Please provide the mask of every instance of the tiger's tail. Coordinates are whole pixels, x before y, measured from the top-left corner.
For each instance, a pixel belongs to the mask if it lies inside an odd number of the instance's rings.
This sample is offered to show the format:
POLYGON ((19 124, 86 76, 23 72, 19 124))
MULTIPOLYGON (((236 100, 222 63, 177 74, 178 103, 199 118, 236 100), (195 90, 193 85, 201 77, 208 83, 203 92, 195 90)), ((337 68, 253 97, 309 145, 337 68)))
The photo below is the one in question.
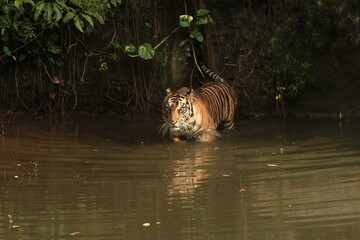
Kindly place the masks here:
POLYGON ((200 67, 204 74, 209 77, 215 82, 225 82, 225 80, 220 76, 206 67, 207 66, 203 64, 202 63, 200 67))

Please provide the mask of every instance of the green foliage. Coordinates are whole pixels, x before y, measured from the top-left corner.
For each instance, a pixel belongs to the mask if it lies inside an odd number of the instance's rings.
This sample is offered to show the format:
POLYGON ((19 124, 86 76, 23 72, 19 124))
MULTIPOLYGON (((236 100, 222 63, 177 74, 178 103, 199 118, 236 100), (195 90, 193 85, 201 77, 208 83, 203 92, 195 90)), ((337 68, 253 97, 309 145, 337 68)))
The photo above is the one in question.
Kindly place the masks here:
MULTIPOLYGON (((64 112, 63 104, 68 95, 75 96, 73 109, 77 105, 75 84, 77 79, 83 83, 88 58, 93 55, 91 52, 85 55, 85 63, 81 62, 84 58, 77 55, 81 53, 81 47, 89 51, 81 40, 85 33, 91 33, 97 24, 104 24, 106 13, 122 2, 120 0, 3 0, 0 3, 0 71, 5 73, 15 71, 15 76, 8 80, 0 82, 1 91, 4 92, 10 89, 3 89, 7 86, 13 86, 12 82, 16 82, 15 86, 16 98, 27 110, 56 106, 64 112), (63 71, 65 72, 68 65, 74 66, 72 70, 68 72, 68 77, 63 77, 63 71), (21 99, 20 88, 27 93, 26 101, 21 99), (25 103, 30 97, 34 97, 31 107, 27 107, 25 103), (85 64, 81 73, 78 64, 85 64)), ((108 67, 105 61, 100 60, 100 71, 106 71, 108 67)))
POLYGON ((155 53, 155 51, 151 44, 150 43, 146 43, 143 45, 139 46, 138 51, 139 56, 144 59, 152 59, 155 53))
POLYGON ((12 57, 16 59, 15 55, 23 54, 23 57, 36 55, 44 49, 52 54, 60 54, 61 46, 56 41, 59 37, 59 31, 55 29, 65 29, 67 26, 71 28, 74 27, 82 33, 88 28, 93 28, 96 22, 103 24, 105 14, 112 6, 116 6, 121 3, 121 0, 91 0, 87 1, 77 0, 55 0, 51 1, 43 0, 3 0, 0 4, 0 10, 3 14, 0 15, 0 45, 2 45, 0 52, 0 60, 4 60, 4 57, 12 57), (38 44, 29 44, 37 41, 38 44), (46 37, 50 34, 53 37, 46 37))
POLYGON ((284 94, 282 95, 292 98, 296 97, 301 94, 306 87, 308 85, 312 82, 311 73, 311 64, 301 53, 294 49, 290 49, 289 45, 294 43, 290 42, 288 38, 276 38, 274 37, 270 39, 268 51, 269 56, 271 56, 272 60, 271 75, 278 79, 277 85, 277 89, 281 89, 284 94))
POLYGON ((189 15, 180 15, 179 18, 179 23, 181 27, 190 27, 191 25, 192 20, 193 22, 193 17, 189 15))
POLYGON ((151 43, 147 43, 140 45, 137 49, 133 43, 126 44, 123 48, 124 52, 128 54, 131 57, 140 57, 144 59, 148 60, 153 58, 155 54, 155 50, 169 38, 174 33, 181 28, 186 28, 190 29, 189 38, 184 40, 180 42, 180 47, 185 47, 187 56, 190 56, 190 48, 191 42, 189 39, 194 39, 202 43, 204 39, 199 27, 207 24, 214 23, 209 14, 209 10, 201 8, 197 11, 195 17, 191 15, 179 15, 179 26, 170 34, 163 39, 160 43, 153 47, 151 43), (195 18, 195 23, 193 22, 195 18), (139 54, 134 54, 137 52, 139 54))

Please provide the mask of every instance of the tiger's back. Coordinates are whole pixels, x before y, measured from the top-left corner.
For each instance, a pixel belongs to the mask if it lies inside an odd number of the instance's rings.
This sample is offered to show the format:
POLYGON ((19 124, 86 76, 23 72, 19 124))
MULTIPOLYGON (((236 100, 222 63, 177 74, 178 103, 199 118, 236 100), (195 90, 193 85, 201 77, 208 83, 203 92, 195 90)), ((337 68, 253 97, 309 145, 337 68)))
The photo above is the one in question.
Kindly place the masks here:
POLYGON ((235 112, 237 105, 237 97, 235 91, 225 82, 216 83, 210 82, 201 86, 201 87, 194 91, 194 100, 201 102, 206 108, 202 111, 207 111, 208 113, 203 115, 203 121, 208 121, 208 127, 214 127, 215 129, 220 131, 225 130, 230 130, 234 128, 235 112))

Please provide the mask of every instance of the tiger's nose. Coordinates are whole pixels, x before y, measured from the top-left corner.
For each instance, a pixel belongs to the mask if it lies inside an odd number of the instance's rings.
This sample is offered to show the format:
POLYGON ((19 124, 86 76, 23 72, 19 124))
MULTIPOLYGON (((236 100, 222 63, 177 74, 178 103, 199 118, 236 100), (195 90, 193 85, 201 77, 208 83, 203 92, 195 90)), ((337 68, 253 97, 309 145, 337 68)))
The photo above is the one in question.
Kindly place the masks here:
POLYGON ((174 126, 177 122, 176 120, 172 120, 171 119, 170 124, 174 126))

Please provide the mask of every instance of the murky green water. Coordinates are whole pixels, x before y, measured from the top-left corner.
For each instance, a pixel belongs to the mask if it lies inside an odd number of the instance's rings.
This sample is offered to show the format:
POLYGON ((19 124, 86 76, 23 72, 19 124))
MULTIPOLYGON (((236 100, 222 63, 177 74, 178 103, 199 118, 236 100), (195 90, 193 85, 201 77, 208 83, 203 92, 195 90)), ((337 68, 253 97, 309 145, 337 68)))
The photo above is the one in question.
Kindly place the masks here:
POLYGON ((280 121, 268 119, 239 121, 237 133, 223 137, 212 143, 187 142, 178 144, 168 143, 157 132, 160 122, 155 120, 122 120, 114 117, 100 118, 81 117, 62 119, 39 119, 28 117, 4 122, 5 136, 0 138, 0 239, 130 239, 184 239, 299 240, 360 239, 360 120, 311 120, 307 119, 280 121))

